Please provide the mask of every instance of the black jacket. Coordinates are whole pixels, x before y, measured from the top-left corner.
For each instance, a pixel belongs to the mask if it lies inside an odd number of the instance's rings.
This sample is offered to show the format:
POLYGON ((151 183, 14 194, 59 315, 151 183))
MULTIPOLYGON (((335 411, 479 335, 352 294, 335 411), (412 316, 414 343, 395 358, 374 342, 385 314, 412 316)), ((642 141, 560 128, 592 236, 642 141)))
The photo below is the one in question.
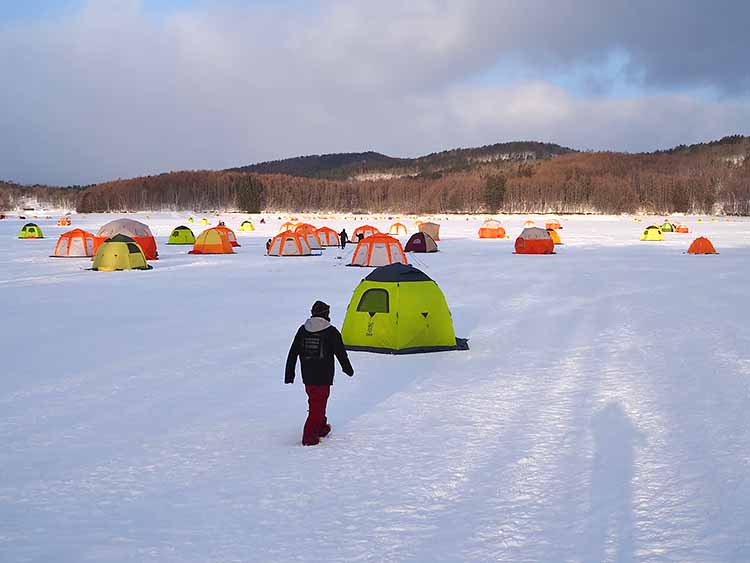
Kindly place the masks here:
POLYGON ((285 378, 285 383, 293 383, 295 376, 295 369, 298 356, 300 359, 303 383, 309 385, 332 385, 335 371, 334 356, 338 359, 343 371, 350 376, 355 372, 350 362, 339 331, 326 320, 318 317, 312 317, 297 331, 291 346, 286 363, 285 378))

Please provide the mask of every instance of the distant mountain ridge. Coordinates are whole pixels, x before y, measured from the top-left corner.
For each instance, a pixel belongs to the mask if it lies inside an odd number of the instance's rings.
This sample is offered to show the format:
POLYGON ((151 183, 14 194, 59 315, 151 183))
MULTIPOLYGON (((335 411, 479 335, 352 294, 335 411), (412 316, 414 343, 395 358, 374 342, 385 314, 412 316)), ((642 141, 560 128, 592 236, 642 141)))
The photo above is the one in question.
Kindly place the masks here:
POLYGON ((577 152, 572 149, 555 144, 532 141, 518 141, 493 144, 475 148, 460 148, 442 151, 415 158, 404 158, 392 157, 373 151, 353 153, 339 153, 303 156, 231 168, 225 171, 261 174, 282 174, 300 177, 337 180, 351 179, 355 180, 386 179, 401 177, 413 177, 439 173, 447 173, 465 170, 476 164, 500 161, 516 161, 539 160, 577 152))

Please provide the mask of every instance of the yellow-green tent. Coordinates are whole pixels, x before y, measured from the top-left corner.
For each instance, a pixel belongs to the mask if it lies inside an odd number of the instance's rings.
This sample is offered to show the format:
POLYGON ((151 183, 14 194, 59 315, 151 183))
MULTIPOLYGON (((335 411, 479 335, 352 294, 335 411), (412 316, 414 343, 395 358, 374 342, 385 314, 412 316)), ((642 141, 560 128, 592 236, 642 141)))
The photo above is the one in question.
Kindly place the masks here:
POLYGON ((466 339, 456 339, 450 311, 442 292, 437 284, 423 272, 409 265, 395 263, 377 269, 363 280, 355 290, 348 307, 342 330, 342 337, 347 349, 392 354, 402 354, 463 349, 468 349, 466 339))
POLYGON ((172 232, 170 236, 167 244, 172 245, 193 245, 196 240, 193 232, 188 227, 184 226, 177 226, 172 232))
POLYGON ((92 269, 96 271, 111 271, 135 269, 147 270, 152 268, 148 264, 141 248, 133 239, 124 235, 119 234, 104 241, 99 247, 93 260, 93 265, 92 269))
POLYGON ((202 218, 200 222, 201 225, 208 225, 209 223, 208 219, 206 218, 202 218))
POLYGON ((664 239, 661 229, 658 226, 652 225, 645 229, 640 239, 642 241, 663 241, 664 239))
POLYGON ((665 222, 661 227, 661 231, 664 232, 674 232, 674 228, 673 224, 669 222, 665 222))
POLYGON ((242 222, 239 228, 239 231, 247 232, 251 232, 256 230, 252 222, 248 220, 242 222))
POLYGON ((33 223, 29 223, 24 225, 19 232, 18 239, 39 239, 44 238, 41 230, 39 226, 33 223))

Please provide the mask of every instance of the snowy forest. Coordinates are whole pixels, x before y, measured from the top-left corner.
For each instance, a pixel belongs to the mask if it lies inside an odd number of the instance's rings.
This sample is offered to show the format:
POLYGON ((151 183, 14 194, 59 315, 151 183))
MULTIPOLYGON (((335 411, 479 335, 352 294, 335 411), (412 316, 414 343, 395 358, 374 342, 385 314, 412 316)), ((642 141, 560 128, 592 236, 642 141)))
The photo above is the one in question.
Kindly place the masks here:
POLYGON ((173 210, 304 211, 438 213, 630 213, 641 212, 663 214, 678 212, 708 214, 750 215, 750 138, 736 136, 709 143, 644 154, 569 152, 545 158, 511 159, 478 158, 440 170, 434 166, 406 175, 388 175, 375 179, 333 179, 285 174, 258 174, 235 169, 228 171, 185 171, 102 183, 92 186, 67 188, 27 187, 0 182, 0 209, 19 207, 22 200, 32 197, 45 207, 74 208, 81 212, 105 212, 173 210))

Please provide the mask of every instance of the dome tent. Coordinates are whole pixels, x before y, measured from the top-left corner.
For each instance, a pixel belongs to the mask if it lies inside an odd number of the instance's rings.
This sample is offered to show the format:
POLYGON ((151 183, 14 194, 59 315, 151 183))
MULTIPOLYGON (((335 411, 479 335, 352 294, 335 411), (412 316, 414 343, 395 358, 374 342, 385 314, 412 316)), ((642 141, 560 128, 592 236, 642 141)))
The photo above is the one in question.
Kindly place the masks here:
POLYGON ((193 249, 188 254, 234 254, 233 247, 225 231, 217 228, 209 228, 200 233, 195 242, 193 249))
POLYGON ((372 226, 368 225, 364 225, 356 228, 353 232, 351 240, 355 242, 357 241, 359 234, 362 234, 364 239, 365 238, 381 233, 378 229, 372 226))
POLYGON ((523 227, 524 229, 528 228, 532 228, 535 227, 535 223, 534 221, 529 219, 523 223, 523 227))
POLYGON ((662 232, 674 232, 675 229, 673 224, 669 222, 666 222, 662 224, 661 229, 662 232))
POLYGON ((718 254, 718 253, 712 243, 708 238, 702 237, 697 237, 691 244, 688 250, 688 254, 718 254))
POLYGON ((424 232, 417 232, 411 236, 406 245, 404 250, 405 252, 426 253, 438 252, 438 247, 437 245, 430 235, 424 232))
POLYGON ((244 220, 240 225, 239 230, 241 232, 251 232, 255 231, 255 228, 252 222, 248 220, 244 220))
POLYGON ((282 233, 288 231, 294 231, 296 226, 296 224, 292 222, 284 222, 280 227, 280 233, 282 233))
POLYGON ((68 257, 72 258, 89 257, 94 256, 94 235, 84 230, 77 228, 62 234, 59 238, 52 257, 68 257))
POLYGON ((419 231, 427 234, 435 241, 439 241, 440 239, 439 237, 440 225, 436 223, 430 222, 424 222, 419 225, 419 231))
POLYGON ((387 235, 377 234, 365 238, 358 243, 355 249, 350 266, 376 267, 388 265, 397 262, 408 264, 407 260, 400 242, 396 239, 387 235))
POLYGON ((316 233, 316 231, 311 231, 306 229, 302 231, 295 231, 295 234, 303 238, 311 250, 322 250, 323 246, 320 239, 316 233))
POLYGON ((240 244, 238 243, 236 235, 233 230, 227 227, 222 223, 213 228, 221 231, 225 233, 230 243, 234 247, 240 247, 240 244))
POLYGON ((401 354, 468 349, 467 340, 455 338, 451 314, 443 294, 436 282, 421 271, 411 266, 398 263, 378 268, 359 283, 350 301, 342 328, 342 338, 347 349, 392 354, 401 354))
POLYGON ((71 220, 69 216, 64 216, 59 218, 57 222, 57 226, 71 226, 71 220))
POLYGON ((552 240, 554 245, 560 245, 562 244, 561 239, 559 235, 555 230, 551 228, 547 228, 546 230, 552 240))
POLYGON ((534 227, 524 229, 515 242, 515 254, 554 254, 554 243, 548 232, 545 229, 534 227))
POLYGON ((27 223, 20 229, 18 237, 20 239, 40 239, 44 238, 40 227, 33 223, 27 223))
POLYGON ((400 235, 407 235, 407 228, 403 223, 396 222, 390 226, 388 234, 397 236, 400 235))
POLYGON ((506 232, 505 230, 498 221, 489 219, 485 221, 479 229, 478 236, 481 239, 502 239, 506 237, 506 232))
POLYGON ((681 233, 685 234, 689 233, 689 229, 687 226, 680 224, 675 227, 675 232, 677 233, 681 233))
POLYGON ((151 269, 142 250, 135 240, 127 236, 121 234, 117 234, 101 243, 94 256, 92 270, 97 271, 114 271, 135 269, 146 270, 151 269))
POLYGON ((323 247, 338 246, 340 245, 340 241, 339 234, 333 229, 325 226, 316 230, 315 233, 319 239, 320 243, 323 247))
POLYGON ((101 244, 108 239, 118 234, 121 234, 134 240, 141 248, 147 260, 154 260, 158 259, 158 254, 156 242, 148 226, 143 223, 130 219, 119 219, 109 222, 100 228, 95 239, 94 251, 96 252, 101 244))
POLYGON ((562 227, 559 219, 555 218, 551 218, 545 223, 545 228, 548 230, 552 229, 553 230, 557 230, 562 229, 562 227))
POLYGON ((642 235, 640 239, 642 241, 663 241, 664 239, 661 229, 657 226, 651 225, 644 230, 642 235))
POLYGON ((196 239, 192 230, 185 226, 178 226, 171 233, 167 243, 169 245, 191 245, 195 244, 196 239))
POLYGON ((275 236, 272 240, 267 254, 270 256, 308 256, 312 255, 310 247, 305 237, 292 231, 285 231, 275 236))

